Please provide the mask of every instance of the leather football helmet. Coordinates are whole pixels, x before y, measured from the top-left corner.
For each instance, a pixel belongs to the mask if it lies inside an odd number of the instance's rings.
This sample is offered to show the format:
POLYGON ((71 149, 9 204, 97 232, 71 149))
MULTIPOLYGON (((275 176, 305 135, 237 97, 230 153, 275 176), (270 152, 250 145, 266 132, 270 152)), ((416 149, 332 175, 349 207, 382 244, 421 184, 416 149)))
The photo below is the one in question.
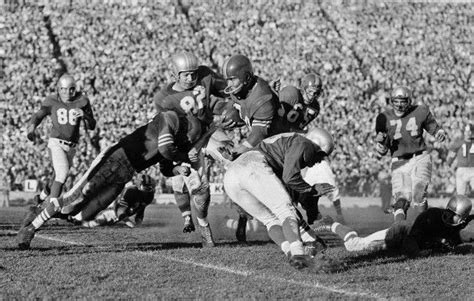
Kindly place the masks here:
POLYGON ((59 79, 58 81, 57 88, 58 94, 61 101, 66 102, 72 101, 76 93, 76 83, 74 79, 71 75, 67 74, 63 74, 59 79))
POLYGON ((196 86, 198 78, 196 70, 197 72, 199 65, 197 57, 193 54, 189 52, 180 52, 172 56, 172 67, 173 75, 176 81, 184 90, 188 90, 193 88, 196 86), (180 76, 180 73, 184 73, 182 72, 187 73, 180 76))
POLYGON ((141 175, 140 184, 139 182, 140 190, 142 190, 148 192, 154 192, 157 183, 156 182, 152 177, 146 174, 142 174, 144 175, 141 175))
POLYGON ((449 201, 444 212, 443 211, 442 219, 444 223, 452 226, 456 226, 461 224, 465 222, 469 215, 472 209, 472 204, 471 200, 467 197, 463 195, 454 195, 449 201))
POLYGON ((242 89, 246 87, 251 83, 254 76, 253 69, 251 61, 247 57, 243 55, 238 54, 232 56, 224 62, 222 69, 222 73, 224 78, 227 82, 227 86, 224 91, 224 93, 229 94, 235 94, 239 93, 242 89))
POLYGON ((330 133, 322 128, 316 128, 318 127, 310 129, 306 135, 305 135, 307 139, 311 140, 314 144, 318 145, 328 156, 333 152, 334 148, 334 142, 332 137, 330 133))
POLYGON ((308 105, 315 101, 319 98, 322 93, 322 81, 320 77, 320 76, 315 73, 309 73, 304 76, 301 81, 301 90, 305 104, 308 105))
POLYGON ((397 87, 392 90, 390 100, 395 113, 397 116, 401 116, 405 113, 407 112, 410 107, 412 102, 411 97, 411 92, 407 87, 401 86, 397 87))

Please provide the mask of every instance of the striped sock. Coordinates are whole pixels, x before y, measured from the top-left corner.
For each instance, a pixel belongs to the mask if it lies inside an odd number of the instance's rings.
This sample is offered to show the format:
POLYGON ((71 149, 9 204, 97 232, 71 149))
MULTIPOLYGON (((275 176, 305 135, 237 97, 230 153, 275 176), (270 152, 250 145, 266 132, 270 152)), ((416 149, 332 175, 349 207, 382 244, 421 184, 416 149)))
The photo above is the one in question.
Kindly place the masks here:
POLYGON ((58 200, 52 197, 50 202, 42 212, 33 220, 32 224, 35 229, 36 229, 40 228, 43 224, 53 216, 54 216, 57 211, 56 212, 56 207, 52 200, 58 200))

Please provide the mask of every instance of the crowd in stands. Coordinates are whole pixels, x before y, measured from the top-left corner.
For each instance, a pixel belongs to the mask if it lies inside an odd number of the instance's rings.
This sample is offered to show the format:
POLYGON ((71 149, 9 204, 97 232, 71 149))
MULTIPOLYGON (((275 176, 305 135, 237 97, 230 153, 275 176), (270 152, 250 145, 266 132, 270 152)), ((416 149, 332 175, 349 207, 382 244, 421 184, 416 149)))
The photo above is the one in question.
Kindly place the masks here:
MULTIPOLYGON (((98 130, 89 133, 92 143, 81 140, 69 181, 84 171, 97 152, 142 124, 154 114, 153 95, 171 79, 169 57, 178 50, 193 51, 204 64, 218 70, 226 57, 236 53, 243 53, 252 59, 256 74, 268 80, 280 78, 283 86, 290 84, 298 85, 300 77, 307 72, 318 72, 323 78, 324 92, 321 98, 321 113, 311 126, 318 125, 330 130, 336 141, 336 149, 331 158, 343 195, 378 195, 378 173, 389 168, 389 156, 379 159, 374 152, 374 118, 387 104, 387 94, 394 85, 405 84, 413 89, 415 102, 426 103, 451 137, 459 130, 464 119, 464 107, 472 95, 470 56, 469 4, 428 3, 424 4, 390 2, 386 4, 370 3, 364 6, 336 5, 329 1, 290 0, 286 1, 233 1, 224 6, 212 2, 170 1, 163 1, 119 1, 49 1, 48 5, 29 4, 15 5, 1 11, 2 38, 0 49, 1 69, 0 98, 2 131, 1 156, 2 173, 7 175, 12 189, 21 189, 24 179, 38 179, 43 183, 50 177, 51 167, 46 144, 50 122, 44 122, 39 128, 44 141, 35 145, 26 139, 25 128, 32 113, 39 109, 41 101, 54 90, 58 75, 66 70, 75 77, 80 88, 89 95, 98 123, 98 130)), ((434 169, 430 194, 453 191, 453 169, 445 163, 449 142, 441 144, 427 137, 434 160, 434 169)), ((222 180, 222 168, 217 164, 212 174, 215 182, 222 180)), ((152 168, 151 174, 161 179, 158 168, 152 168)), ((246 133, 235 129, 236 139, 246 133)))

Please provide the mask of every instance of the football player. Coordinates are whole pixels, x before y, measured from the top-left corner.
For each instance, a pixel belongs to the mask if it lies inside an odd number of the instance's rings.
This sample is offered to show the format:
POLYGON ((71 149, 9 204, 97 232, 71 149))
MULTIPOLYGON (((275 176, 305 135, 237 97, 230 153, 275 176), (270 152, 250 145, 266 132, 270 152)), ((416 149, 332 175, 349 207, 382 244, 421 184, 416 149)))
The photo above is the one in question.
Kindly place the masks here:
MULTIPOLYGON (((419 214, 411 226, 405 221, 394 223, 390 228, 378 231, 366 237, 359 237, 356 231, 347 226, 333 221, 331 217, 327 216, 323 218, 326 224, 325 229, 337 234, 344 242, 345 247, 348 251, 377 250, 382 250, 386 249, 402 251, 410 256, 415 256, 428 250, 454 250, 460 244, 474 241, 474 238, 471 232, 464 230, 473 218, 474 220, 474 215, 470 215, 472 208, 472 203, 470 199, 463 195, 455 195, 449 200, 445 209, 432 207, 419 214)), ((318 230, 323 230, 320 226, 318 230)))
MULTIPOLYGON (((171 110, 177 112, 180 116, 186 114, 192 114, 199 119, 204 132, 208 131, 210 126, 213 122, 221 127, 233 126, 233 122, 229 120, 225 123, 219 114, 223 104, 225 81, 208 67, 199 64, 197 57, 193 54, 188 52, 179 52, 172 56, 172 72, 174 80, 163 88, 154 98, 154 103, 158 112, 171 110)), ((191 215, 190 192, 193 197, 193 202, 196 209, 197 218, 204 246, 211 247, 215 245, 207 216, 210 199, 209 177, 210 163, 199 149, 192 150, 195 161, 193 167, 199 173, 192 173, 190 180, 180 176, 172 177, 172 185, 176 201, 184 219, 184 225, 183 232, 193 232, 195 228, 191 215)))
MULTIPOLYGON (((290 125, 292 131, 300 132, 304 132, 309 124, 319 115, 320 107, 318 100, 322 92, 322 81, 319 75, 315 73, 309 73, 302 78, 300 88, 293 86, 287 86, 280 90, 276 84, 275 90, 279 90, 280 108, 278 111, 279 116, 286 120, 290 125)), ((336 184, 336 178, 329 164, 329 158, 328 158, 303 171, 304 175, 304 180, 310 184, 323 183, 329 183, 335 187, 334 192, 326 195, 332 203, 337 213, 337 220, 344 223, 340 199, 339 189, 336 184)), ((312 224, 316 220, 321 218, 318 207, 318 203, 319 199, 314 197, 314 195, 302 195, 294 197, 298 198, 307 215, 307 223, 312 224)))
MULTIPOLYGON (((235 109, 226 112, 230 118, 238 126, 246 125, 249 130, 247 137, 240 144, 235 146, 233 150, 233 157, 237 157, 241 154, 253 148, 264 139, 270 136, 281 133, 291 131, 291 127, 289 122, 277 115, 280 103, 275 92, 268 82, 260 77, 254 74, 251 61, 244 55, 238 54, 232 56, 225 61, 222 67, 222 73, 227 83, 227 86, 224 92, 230 96, 235 109), (235 111, 239 113, 235 117, 235 111)), ((246 241, 246 226, 248 218, 245 212, 239 211, 239 218, 236 236, 238 241, 246 241)))
POLYGON ((28 249, 35 233, 43 224, 57 213, 69 215, 75 215, 77 220, 87 220, 93 217, 85 214, 76 216, 85 206, 96 206, 95 210, 88 210, 87 213, 96 213, 106 208, 120 194, 126 183, 132 179, 135 173, 140 172, 155 164, 160 163, 160 170, 164 176, 169 177, 180 174, 189 175, 190 171, 188 167, 173 163, 189 162, 188 153, 192 146, 201 136, 200 122, 194 117, 189 115, 181 119, 175 112, 169 111, 156 114, 152 121, 139 128, 99 154, 85 173, 71 189, 58 198, 51 198, 44 209, 27 225, 21 228, 17 236, 18 246, 22 249, 28 249))
POLYGON ((381 156, 385 155, 389 150, 392 157, 391 167, 392 171, 392 185, 393 197, 392 201, 393 211, 395 221, 405 220, 408 209, 411 203, 421 212, 427 209, 427 188, 431 180, 432 162, 423 137, 424 130, 441 142, 446 139, 446 133, 438 124, 426 105, 416 105, 412 103, 411 91, 406 87, 395 87, 391 93, 391 107, 377 116, 375 129, 376 133, 375 146, 377 153, 381 156))
POLYGON ((55 198, 60 196, 64 182, 65 182, 76 151, 76 147, 79 140, 79 134, 81 123, 83 120, 87 129, 93 130, 96 125, 90 102, 86 95, 76 90, 76 83, 73 77, 68 74, 63 74, 59 79, 57 85, 57 94, 48 96, 42 103, 40 108, 31 118, 30 123, 27 129, 27 139, 35 143, 38 137, 36 129, 48 114, 52 120, 52 125, 48 142, 48 147, 54 172, 54 180, 50 186, 42 191, 39 196, 34 197, 40 203, 49 196, 55 198))
POLYGON ((459 194, 463 194, 467 193, 467 187, 470 183, 471 191, 474 191, 474 124, 466 124, 463 135, 457 137, 452 145, 448 154, 447 162, 450 166, 456 158, 457 160, 457 167, 455 175, 456 179, 456 192, 459 194))
POLYGON ((333 151, 334 145, 332 138, 326 131, 319 130, 318 135, 309 135, 310 139, 296 133, 283 133, 265 139, 252 150, 245 152, 229 165, 223 181, 225 190, 230 198, 247 212, 266 226, 269 236, 290 259, 290 264, 298 269, 308 267, 310 263, 308 258, 305 254, 301 237, 298 213, 287 190, 294 190, 301 193, 310 193, 319 196, 332 192, 334 187, 328 183, 310 185, 303 180, 301 170, 322 160, 333 151))
POLYGON ((97 206, 90 206, 89 204, 79 213, 80 216, 77 220, 74 216, 71 220, 75 221, 82 220, 82 226, 91 228, 99 226, 114 224, 118 222, 124 222, 128 227, 132 228, 143 223, 145 208, 154 201, 156 182, 151 176, 145 174, 141 175, 137 185, 131 185, 125 189, 121 196, 117 199, 106 209, 98 213, 96 212, 88 212, 95 210, 97 206), (94 216, 93 220, 83 220, 84 215, 85 216, 94 216), (135 215, 134 222, 130 219, 135 215))

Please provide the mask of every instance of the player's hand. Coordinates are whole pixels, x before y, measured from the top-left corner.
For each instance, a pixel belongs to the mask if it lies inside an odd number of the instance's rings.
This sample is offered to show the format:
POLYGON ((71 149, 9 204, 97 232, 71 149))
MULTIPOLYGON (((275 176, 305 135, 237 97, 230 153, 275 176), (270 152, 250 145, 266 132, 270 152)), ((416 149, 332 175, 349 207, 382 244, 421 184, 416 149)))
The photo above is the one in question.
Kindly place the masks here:
POLYGON ((227 119, 225 115, 215 115, 213 119, 213 121, 217 127, 221 128, 225 130, 229 130, 235 127, 236 125, 236 123, 231 119, 227 119))
POLYGON ((34 128, 30 129, 29 128, 27 135, 27 139, 33 142, 36 142, 37 136, 37 135, 34 128))
POLYGON ((233 153, 231 149, 232 148, 221 146, 223 147, 219 147, 218 150, 222 155, 224 158, 230 161, 232 161, 236 158, 236 154, 233 153))
POLYGON ((173 173, 174 175, 178 175, 189 176, 191 172, 191 169, 187 166, 177 166, 173 168, 173 173))
POLYGON ((193 163, 195 163, 199 161, 199 151, 195 148, 194 147, 188 152, 188 156, 189 160, 193 163))
POLYGON ((387 134, 382 132, 378 132, 376 137, 375 140, 378 143, 384 144, 387 138, 387 134))
POLYGON ((376 144, 375 148, 378 154, 382 156, 386 154, 388 152, 388 148, 384 145, 381 143, 376 143, 376 144))
POLYGON ((79 108, 76 108, 72 110, 72 115, 76 118, 82 117, 84 116, 84 112, 83 110, 79 108))
POLYGON ((327 194, 333 192, 335 188, 333 185, 327 183, 323 183, 319 184, 319 183, 313 185, 314 196, 322 196, 327 194))
POLYGON ((441 129, 435 134, 435 138, 440 142, 444 142, 446 138, 446 132, 442 129, 441 129))
POLYGON ((281 88, 281 83, 280 79, 275 80, 270 82, 270 86, 276 93, 280 93, 279 92, 281 88))

